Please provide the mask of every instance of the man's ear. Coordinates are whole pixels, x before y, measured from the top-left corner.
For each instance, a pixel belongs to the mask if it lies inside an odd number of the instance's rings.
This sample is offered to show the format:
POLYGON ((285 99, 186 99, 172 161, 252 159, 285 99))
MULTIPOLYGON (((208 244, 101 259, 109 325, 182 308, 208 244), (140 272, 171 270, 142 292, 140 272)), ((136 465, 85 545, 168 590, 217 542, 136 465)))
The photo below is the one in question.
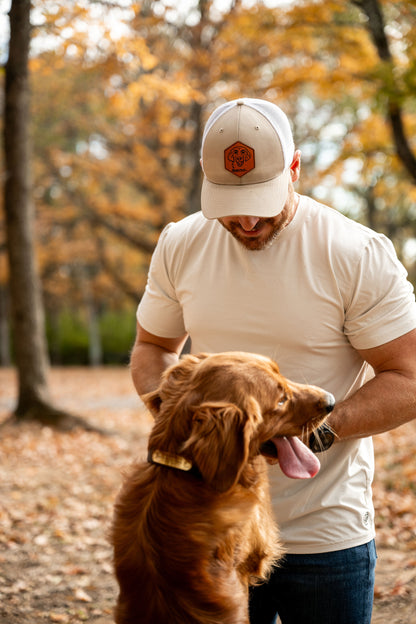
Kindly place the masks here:
POLYGON ((299 178, 300 177, 301 157, 301 152, 300 150, 296 150, 291 164, 290 166, 291 178, 292 183, 296 182, 299 178))

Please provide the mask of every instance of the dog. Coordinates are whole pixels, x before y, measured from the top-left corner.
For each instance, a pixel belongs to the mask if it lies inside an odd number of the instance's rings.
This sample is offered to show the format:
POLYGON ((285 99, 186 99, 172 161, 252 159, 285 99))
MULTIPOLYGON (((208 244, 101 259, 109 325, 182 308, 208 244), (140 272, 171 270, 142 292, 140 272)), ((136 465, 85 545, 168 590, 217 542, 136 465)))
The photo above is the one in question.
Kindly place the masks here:
POLYGON ((159 389, 144 396, 145 403, 156 419, 149 437, 147 462, 133 464, 116 499, 111 537, 114 553, 114 567, 120 591, 114 617, 117 624, 249 624, 248 607, 248 586, 265 580, 283 553, 271 511, 267 475, 267 463, 279 462, 283 471, 295 478, 313 476, 319 468, 319 462, 296 436, 306 436, 323 422, 335 404, 333 396, 317 387, 293 383, 282 376, 276 363, 268 358, 248 353, 228 353, 188 355, 164 372, 159 389))

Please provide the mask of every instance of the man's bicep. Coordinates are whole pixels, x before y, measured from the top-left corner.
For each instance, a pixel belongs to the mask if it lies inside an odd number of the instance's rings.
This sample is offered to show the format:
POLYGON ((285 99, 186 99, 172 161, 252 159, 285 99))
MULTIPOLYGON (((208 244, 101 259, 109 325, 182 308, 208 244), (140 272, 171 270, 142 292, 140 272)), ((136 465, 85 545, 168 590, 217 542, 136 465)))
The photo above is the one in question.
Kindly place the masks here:
POLYGON ((131 353, 130 364, 130 368, 133 382, 140 397, 155 390, 159 385, 161 376, 166 369, 177 362, 184 343, 186 340, 186 335, 176 338, 164 338, 148 332, 138 323, 136 341, 131 353))
POLYGON ((187 338, 187 334, 173 338, 169 338, 158 336, 149 332, 142 327, 138 321, 137 324, 137 330, 135 347, 141 344, 148 344, 157 346, 167 351, 179 354, 182 350, 187 338))
POLYGON ((362 358, 372 366, 376 374, 385 371, 395 371, 416 378, 416 328, 399 337, 380 346, 374 348, 358 350, 362 358))

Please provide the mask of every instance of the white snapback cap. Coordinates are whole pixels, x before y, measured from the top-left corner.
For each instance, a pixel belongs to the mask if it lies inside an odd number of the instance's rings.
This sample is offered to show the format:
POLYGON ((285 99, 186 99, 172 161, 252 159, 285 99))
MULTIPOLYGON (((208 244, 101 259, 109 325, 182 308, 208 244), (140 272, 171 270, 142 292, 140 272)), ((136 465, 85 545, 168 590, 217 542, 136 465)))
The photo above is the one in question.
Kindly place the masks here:
POLYGON ((283 111, 276 105, 266 100, 247 98, 241 98, 223 104, 212 113, 205 126, 202 142, 201 154, 204 177, 201 195, 201 206, 204 216, 209 219, 214 219, 228 216, 245 215, 264 217, 274 217, 281 212, 287 200, 290 177, 290 166, 293 159, 295 148, 289 121, 283 111))

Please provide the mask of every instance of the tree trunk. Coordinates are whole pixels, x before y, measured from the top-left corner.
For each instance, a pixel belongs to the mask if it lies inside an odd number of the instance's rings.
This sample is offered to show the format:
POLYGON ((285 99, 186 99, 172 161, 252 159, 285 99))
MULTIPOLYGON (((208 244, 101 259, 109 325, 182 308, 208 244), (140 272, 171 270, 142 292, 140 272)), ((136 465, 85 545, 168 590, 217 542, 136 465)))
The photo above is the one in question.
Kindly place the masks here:
POLYGON ((9 317, 8 294, 6 285, 0 283, 0 366, 6 367, 11 365, 10 343, 9 330, 9 325, 8 321, 9 317))
POLYGON ((49 366, 47 351, 43 308, 40 283, 35 260, 34 235, 34 212, 31 195, 32 187, 30 171, 31 150, 29 136, 29 90, 28 65, 30 34, 30 0, 12 0, 10 12, 10 45, 5 77, 4 146, 6 174, 4 197, 7 250, 9 265, 11 321, 13 333, 14 351, 18 375, 18 400, 14 415, 19 419, 35 419, 46 424, 64 427, 72 427, 77 419, 51 405, 47 379, 49 366))
MULTIPOLYGON (((408 137, 405 132, 402 109, 395 96, 389 95, 387 99, 387 115, 390 125, 397 154, 414 183, 416 183, 416 158, 412 151, 408 137)), ((367 27, 381 61, 390 65, 391 69, 391 76, 393 76, 393 60, 385 30, 384 18, 379 0, 352 0, 353 4, 357 5, 364 13, 368 19, 367 23, 367 27)))
POLYGON ((190 155, 193 160, 193 164, 190 185, 186 205, 186 213, 191 214, 200 210, 201 203, 200 199, 201 195, 201 189, 202 177, 200 161, 200 150, 203 130, 202 123, 202 117, 203 111, 202 107, 198 102, 194 102, 191 107, 191 113, 190 118, 193 122, 195 127, 193 139, 189 147, 190 155))
POLYGON ((87 313, 88 339, 89 355, 89 362, 90 366, 101 366, 103 359, 103 355, 100 331, 99 326, 99 317, 90 282, 91 277, 87 267, 80 265, 78 272, 78 276, 80 287, 82 293, 84 305, 87 313))

